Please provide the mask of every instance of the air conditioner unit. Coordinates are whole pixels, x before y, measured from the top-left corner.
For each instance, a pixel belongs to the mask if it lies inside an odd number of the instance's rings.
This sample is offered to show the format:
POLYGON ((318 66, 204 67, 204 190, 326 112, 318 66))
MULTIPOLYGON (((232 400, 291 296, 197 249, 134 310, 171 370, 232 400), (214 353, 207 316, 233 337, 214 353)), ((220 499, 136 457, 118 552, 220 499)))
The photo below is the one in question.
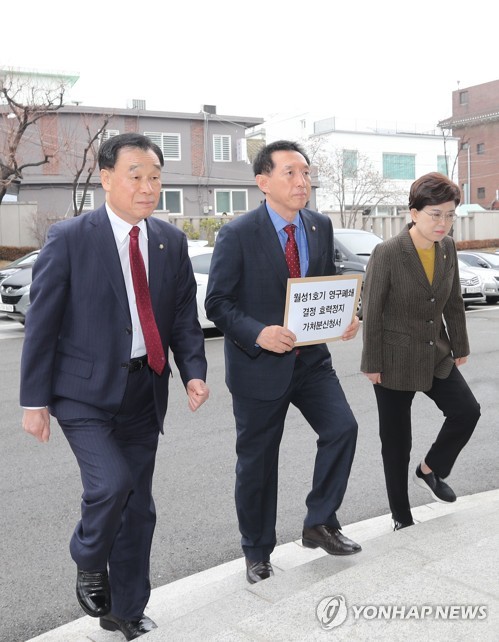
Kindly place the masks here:
POLYGON ((146 110, 146 100, 142 99, 132 99, 128 101, 127 106, 128 109, 145 110, 146 110))

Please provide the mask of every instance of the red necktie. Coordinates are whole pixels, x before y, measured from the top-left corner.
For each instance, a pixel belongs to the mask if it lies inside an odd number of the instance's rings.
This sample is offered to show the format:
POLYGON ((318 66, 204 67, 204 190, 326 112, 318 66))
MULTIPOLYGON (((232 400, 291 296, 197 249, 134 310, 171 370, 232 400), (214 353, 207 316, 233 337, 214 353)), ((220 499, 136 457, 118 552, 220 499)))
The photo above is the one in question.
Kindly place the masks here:
POLYGON ((295 238, 295 232, 296 226, 293 224, 289 224, 283 228, 288 236, 285 247, 285 255, 289 270, 290 278, 300 278, 301 276, 300 264, 298 248, 295 238))
POLYGON ((134 226, 130 231, 129 253, 132 278, 135 294, 138 313, 144 338, 150 367, 159 375, 163 372, 166 361, 162 343, 153 313, 146 273, 143 258, 139 246, 138 236, 140 231, 139 226, 134 226))

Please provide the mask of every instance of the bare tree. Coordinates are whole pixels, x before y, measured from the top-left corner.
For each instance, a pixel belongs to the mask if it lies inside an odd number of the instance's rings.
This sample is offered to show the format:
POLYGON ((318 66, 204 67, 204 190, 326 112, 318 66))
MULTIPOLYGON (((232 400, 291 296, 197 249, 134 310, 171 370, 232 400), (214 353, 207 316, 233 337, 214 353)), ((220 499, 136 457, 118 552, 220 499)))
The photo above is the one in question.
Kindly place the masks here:
POLYGON ((327 141, 321 137, 316 137, 306 142, 311 162, 316 167, 322 189, 332 196, 340 213, 342 227, 351 228, 356 226, 357 220, 360 214, 362 222, 362 229, 364 229, 369 218, 380 204, 394 205, 399 201, 401 193, 375 169, 369 157, 356 152, 345 153, 345 150, 336 148, 331 151, 326 151, 327 141))
POLYGON ((94 118, 82 116, 84 127, 86 134, 84 140, 80 140, 81 132, 80 128, 64 135, 64 146, 66 150, 65 157, 70 168, 74 175, 72 186, 72 199, 74 216, 79 216, 82 212, 86 195, 89 189, 98 161, 98 150, 100 141, 106 130, 112 115, 108 114, 94 118), (81 189, 82 195, 78 204, 77 193, 81 189))
POLYGON ((39 166, 50 162, 57 150, 54 141, 44 140, 37 125, 40 148, 40 157, 36 161, 30 153, 29 161, 23 162, 21 147, 21 142, 28 129, 36 125, 42 119, 49 117, 62 107, 67 84, 63 78, 47 85, 43 80, 27 74, 18 74, 14 72, 0 72, 0 111, 2 127, 0 133, 0 205, 11 183, 23 181, 23 172, 26 168, 39 166))

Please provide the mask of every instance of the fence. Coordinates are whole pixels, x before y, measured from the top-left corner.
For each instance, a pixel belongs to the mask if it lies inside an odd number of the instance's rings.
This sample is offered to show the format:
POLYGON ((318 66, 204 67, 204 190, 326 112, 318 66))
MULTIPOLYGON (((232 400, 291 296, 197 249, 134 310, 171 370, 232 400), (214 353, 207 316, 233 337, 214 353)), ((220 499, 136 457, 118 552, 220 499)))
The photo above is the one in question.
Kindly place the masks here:
MULTIPOLYGON (((36 203, 5 203, 0 206, 0 245, 17 247, 26 246, 39 246, 35 236, 33 222, 36 217, 36 203)), ((499 239, 499 211, 493 210, 482 210, 480 211, 471 211, 457 219, 453 227, 453 236, 456 241, 499 239)), ((154 215, 173 224, 187 233, 198 238, 208 238, 224 223, 230 221, 232 217, 201 217, 175 216, 160 214, 154 215)), ((399 233, 409 219, 409 214, 401 215, 378 215, 359 221, 356 227, 371 231, 384 239, 388 239, 399 233)), ((341 218, 339 212, 324 212, 332 221, 335 228, 341 227, 341 218)), ((233 216, 245 215, 241 211, 233 216)))

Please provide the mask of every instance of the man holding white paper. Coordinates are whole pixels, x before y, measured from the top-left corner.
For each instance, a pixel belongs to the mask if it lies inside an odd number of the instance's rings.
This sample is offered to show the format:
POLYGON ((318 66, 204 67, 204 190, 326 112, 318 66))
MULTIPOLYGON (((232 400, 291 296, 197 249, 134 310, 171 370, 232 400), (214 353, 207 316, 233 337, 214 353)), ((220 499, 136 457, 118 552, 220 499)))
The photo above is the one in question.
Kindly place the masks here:
MULTIPOLYGON (((342 534, 336 514, 344 497, 356 446, 357 424, 332 365, 330 353, 325 343, 295 348, 296 335, 284 326, 287 280, 291 277, 321 277, 335 274, 333 229, 330 218, 305 208, 311 193, 310 164, 305 152, 293 141, 277 141, 261 149, 253 165, 257 184, 266 197, 261 206, 223 226, 218 235, 212 259, 206 302, 207 315, 225 335, 226 382, 232 395, 237 434, 236 505, 246 563, 247 580, 252 584, 273 575, 270 557, 276 542, 276 523, 279 448, 289 404, 296 405, 318 436, 312 488, 306 500, 307 508, 302 536, 303 546, 324 548, 329 554, 346 555, 360 552, 360 546, 342 534)), ((355 337, 360 322, 356 316, 341 337, 345 340, 355 337)))

